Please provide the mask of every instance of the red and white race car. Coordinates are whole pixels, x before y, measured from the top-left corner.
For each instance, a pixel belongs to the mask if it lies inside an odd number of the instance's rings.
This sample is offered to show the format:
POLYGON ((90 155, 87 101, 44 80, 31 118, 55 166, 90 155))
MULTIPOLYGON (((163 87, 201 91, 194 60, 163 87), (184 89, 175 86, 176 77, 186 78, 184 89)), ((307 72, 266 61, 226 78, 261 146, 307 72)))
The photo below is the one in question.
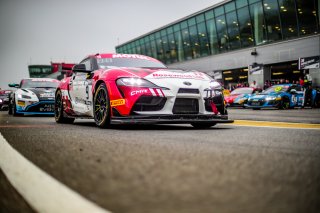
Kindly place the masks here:
POLYGON ((93 118, 97 126, 104 128, 112 124, 148 124, 187 123, 192 125, 197 128, 208 128, 218 123, 229 123, 233 122, 228 117, 220 84, 204 73, 196 71, 189 71, 169 69, 163 64, 157 60, 148 56, 128 54, 98 54, 94 55, 90 55, 73 67, 73 75, 62 80, 55 93, 55 120, 59 123, 72 123, 75 118, 93 118))

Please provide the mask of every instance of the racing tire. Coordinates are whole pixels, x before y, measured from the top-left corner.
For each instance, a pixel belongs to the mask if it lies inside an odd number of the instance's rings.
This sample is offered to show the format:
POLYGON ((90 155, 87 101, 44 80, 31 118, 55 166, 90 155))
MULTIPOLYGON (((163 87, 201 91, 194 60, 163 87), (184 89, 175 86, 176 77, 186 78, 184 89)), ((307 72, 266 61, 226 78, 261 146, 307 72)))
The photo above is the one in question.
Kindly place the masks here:
POLYGON ((75 118, 69 118, 64 116, 64 112, 63 105, 61 89, 56 92, 55 98, 55 102, 54 106, 55 112, 54 117, 55 115, 55 121, 58 123, 72 124, 74 122, 75 118))
POLYGON ((8 110, 8 114, 11 115, 12 115, 12 106, 10 102, 9 101, 8 110))
POLYGON ((101 128, 106 128, 110 126, 110 114, 111 116, 110 109, 110 102, 108 92, 105 84, 103 83, 101 83, 98 87, 94 95, 93 106, 93 111, 94 109, 93 115, 94 113, 94 119, 97 126, 101 128))
POLYGON ((17 112, 15 100, 13 100, 13 107, 12 112, 13 116, 22 116, 23 114, 17 112))
POLYGON ((290 108, 290 101, 288 97, 286 96, 284 96, 281 100, 279 104, 278 110, 279 109, 283 109, 281 110, 288 109, 290 108))
POLYGON ((197 129, 209 129, 211 127, 216 125, 216 123, 191 123, 192 126, 197 129))

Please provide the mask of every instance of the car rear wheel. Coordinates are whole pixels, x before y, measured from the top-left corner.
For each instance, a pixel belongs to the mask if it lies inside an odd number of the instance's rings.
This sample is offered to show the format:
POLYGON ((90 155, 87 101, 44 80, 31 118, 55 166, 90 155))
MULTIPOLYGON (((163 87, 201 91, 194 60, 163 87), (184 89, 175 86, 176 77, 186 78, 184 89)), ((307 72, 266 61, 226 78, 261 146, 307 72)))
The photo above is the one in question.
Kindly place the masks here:
POLYGON ((290 106, 290 101, 288 97, 284 96, 280 102, 279 107, 277 108, 282 109, 288 109, 290 106))
POLYGON ((110 103, 106 85, 103 83, 99 85, 98 88, 95 93, 94 98, 94 109, 93 107, 94 113, 94 119, 97 126, 101 128, 106 128, 110 126, 110 103))
POLYGON ((73 118, 64 117, 63 103, 62 99, 62 95, 61 90, 58 90, 56 93, 55 102, 55 106, 54 104, 55 110, 55 121, 58 123, 66 123, 70 124, 74 122, 75 119, 73 118))
POLYGON ((211 127, 216 125, 216 123, 191 123, 192 126, 197 129, 207 129, 211 127))

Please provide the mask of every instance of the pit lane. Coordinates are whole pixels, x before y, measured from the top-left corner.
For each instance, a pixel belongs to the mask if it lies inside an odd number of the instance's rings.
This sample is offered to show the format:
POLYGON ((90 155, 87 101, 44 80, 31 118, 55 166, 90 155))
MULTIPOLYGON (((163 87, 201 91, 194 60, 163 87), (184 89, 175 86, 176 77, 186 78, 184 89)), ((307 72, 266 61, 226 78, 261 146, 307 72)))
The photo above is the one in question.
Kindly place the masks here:
MULTIPOLYGON (((5 112, 0 112, 0 132, 14 148, 35 164, 59 181, 65 184, 88 199, 113 212, 263 212, 318 212, 320 208, 319 204, 320 186, 320 155, 319 129, 287 128, 270 128, 250 126, 218 125, 208 130, 196 130, 188 125, 157 125, 116 127, 104 130, 96 128, 91 120, 80 120, 72 125, 60 125, 55 123, 52 117, 31 116, 19 117, 8 116, 5 112)), ((319 124, 320 113, 319 109, 269 110, 258 111, 238 109, 229 109, 230 119, 259 121, 319 124)), ((20 205, 12 191, 2 186, 1 205, 10 210, 20 205)), ((24 211, 29 206, 21 204, 20 210, 24 211)))

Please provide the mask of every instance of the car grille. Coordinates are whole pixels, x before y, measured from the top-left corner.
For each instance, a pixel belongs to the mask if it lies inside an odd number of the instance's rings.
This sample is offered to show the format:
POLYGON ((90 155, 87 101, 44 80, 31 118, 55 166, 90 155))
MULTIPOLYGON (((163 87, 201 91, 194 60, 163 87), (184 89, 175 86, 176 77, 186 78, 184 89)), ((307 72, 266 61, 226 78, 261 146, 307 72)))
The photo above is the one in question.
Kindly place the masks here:
POLYGON ((195 94, 199 94, 199 89, 195 89, 185 88, 180 88, 178 91, 178 93, 184 93, 195 94))
POLYGON ((133 111, 157 111, 161 110, 164 106, 166 102, 167 98, 165 97, 146 96, 141 96, 136 102, 133 107, 132 110, 133 111))
POLYGON ((29 107, 26 108, 26 111, 31 112, 54 112, 54 102, 48 102, 42 103, 40 102, 39 104, 33 105, 29 107))
POLYGON ((174 105, 173 110, 172 109, 173 114, 195 114, 199 113, 199 106, 198 99, 182 98, 177 98, 175 101, 174 105))

